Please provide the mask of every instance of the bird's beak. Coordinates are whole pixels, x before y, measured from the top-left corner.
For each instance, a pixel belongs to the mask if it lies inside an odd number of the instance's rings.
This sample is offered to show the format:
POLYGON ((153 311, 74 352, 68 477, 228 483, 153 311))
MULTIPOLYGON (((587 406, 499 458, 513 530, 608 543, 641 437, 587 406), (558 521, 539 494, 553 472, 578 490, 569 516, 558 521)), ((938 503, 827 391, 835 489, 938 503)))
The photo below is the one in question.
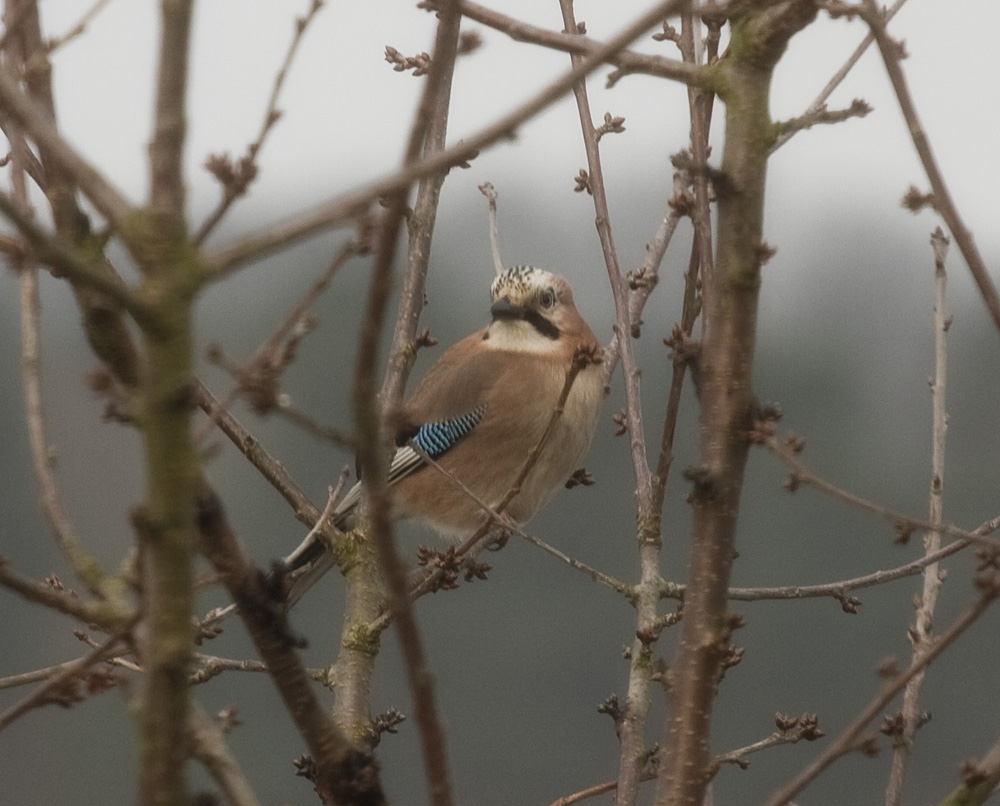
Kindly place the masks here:
POLYGON ((491 306, 491 314, 494 319, 524 319, 527 311, 524 307, 511 303, 509 297, 502 297, 494 302, 491 306))

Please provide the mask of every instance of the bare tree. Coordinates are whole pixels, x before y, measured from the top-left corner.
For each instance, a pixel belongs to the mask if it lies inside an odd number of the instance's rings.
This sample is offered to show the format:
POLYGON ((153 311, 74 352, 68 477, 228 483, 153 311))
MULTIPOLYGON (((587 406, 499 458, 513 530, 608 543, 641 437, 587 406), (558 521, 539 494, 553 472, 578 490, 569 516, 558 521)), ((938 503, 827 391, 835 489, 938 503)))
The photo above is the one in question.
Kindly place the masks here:
MULTIPOLYGON (((621 21, 619 31, 588 31, 571 0, 560 0, 562 29, 541 27, 466 0, 427 1, 411 14, 432 15, 435 34, 427 52, 384 51, 392 70, 414 76, 415 108, 397 167, 317 206, 226 239, 219 228, 235 217, 261 171, 260 154, 280 121, 282 93, 315 20, 338 11, 311 0, 296 21, 255 135, 242 154, 212 153, 203 164, 220 188, 218 202, 204 217, 194 216, 185 169, 194 6, 191 0, 161 0, 146 198, 132 200, 91 164, 59 127, 52 53, 88 31, 108 3, 100 0, 60 37, 43 30, 36 0, 6 0, 0 119, 9 146, 0 210, 10 225, 0 247, 20 287, 21 387, 32 469, 47 526, 73 581, 39 580, 0 559, 0 585, 31 604, 68 616, 88 650, 69 661, 0 678, 1 688, 36 687, 0 714, 0 731, 49 704, 67 705, 121 687, 136 715, 137 793, 143 804, 187 804, 195 798, 189 760, 203 767, 222 800, 241 805, 264 802, 226 735, 240 723, 232 709, 210 718, 196 687, 239 671, 267 674, 306 754, 294 762, 324 804, 388 803, 387 777, 436 806, 460 802, 468 787, 449 750, 448 688, 438 685, 430 635, 420 617, 426 594, 439 592, 454 611, 511 553, 485 554, 521 541, 574 571, 573 585, 594 581, 630 611, 623 698, 612 695, 597 709, 612 717, 617 744, 607 780, 578 780, 563 805, 614 792, 615 802, 699 806, 713 801, 712 782, 727 764, 746 769, 752 753, 825 739, 791 779, 772 788, 771 804, 787 804, 808 786, 837 786, 819 775, 849 755, 879 753, 875 722, 892 747, 884 772, 886 806, 903 803, 910 758, 921 743, 927 673, 987 611, 1000 592, 996 512, 977 525, 954 526, 944 518, 950 315, 946 281, 949 246, 957 248, 994 326, 1000 329, 1000 297, 930 146, 903 71, 903 46, 888 33, 894 8, 816 0, 665 0, 621 21), (582 139, 575 190, 590 197, 611 311, 604 351, 575 357, 544 434, 499 507, 478 500, 483 525, 457 545, 411 548, 396 543, 387 463, 390 426, 421 350, 436 343, 421 319, 435 265, 430 258, 444 181, 524 132, 524 125, 571 95, 582 139), (781 431, 779 408, 758 398, 760 295, 775 248, 765 238, 766 179, 775 151, 802 130, 864 117, 872 109, 863 99, 833 110, 826 101, 867 48, 878 52, 930 189, 911 188, 902 202, 913 212, 929 207, 942 222, 931 235, 926 287, 934 289, 930 483, 926 516, 871 499, 810 468, 801 437, 781 431), (847 615, 859 612, 856 592, 921 576, 913 624, 897 628, 913 645, 908 663, 883 662, 880 684, 851 652, 868 703, 831 714, 800 713, 777 713, 768 735, 731 750, 719 745, 719 697, 746 650, 733 642, 746 621, 734 601, 834 600, 847 615), (581 366, 598 361, 624 406, 610 417, 627 443, 634 528, 614 549, 634 578, 600 568, 504 515, 558 421, 581 366), (132 545, 109 571, 92 535, 76 526, 53 467, 47 399, 81 379, 45 377, 41 369, 40 278, 70 287, 96 367, 88 377, 110 420, 129 430, 143 473, 143 492, 128 517, 132 545), (756 452, 788 471, 787 490, 805 487, 879 524, 885 544, 922 541, 922 552, 814 584, 742 587, 733 583, 734 561, 761 549, 742 535, 749 459, 756 452), (608 87, 625 87, 639 76, 685 89, 688 133, 656 180, 665 202, 636 269, 623 267, 605 148, 626 130, 624 117, 592 108, 597 72, 611 66, 608 87), (282 574, 248 548, 272 536, 241 533, 225 508, 225 478, 212 457, 232 445, 262 489, 274 488, 294 518, 332 553, 338 570, 336 647, 313 669, 285 604, 282 574), (288 310, 269 310, 276 324, 250 357, 200 338, 195 305, 212 290, 238 283, 249 265, 337 230, 326 266, 288 310), (459 140, 448 132, 454 81, 486 31, 564 57, 562 74, 459 140), (352 297, 357 335, 335 322, 333 341, 351 344, 352 364, 342 375, 346 428, 301 405, 285 390, 317 341, 317 309, 351 262, 366 266, 364 301, 352 297), (787 121, 772 120, 771 87, 791 42, 827 17, 854 23, 864 41, 808 109, 787 121), (346 472, 319 503, 266 438, 272 417, 296 426, 314 444, 347 450, 362 469, 368 516, 359 528, 341 533, 330 518, 344 487, 346 472), (378 674, 388 665, 382 644, 390 629, 397 640, 424 771, 380 764, 384 738, 406 718, 394 707, 377 715, 378 674), (677 321, 657 335, 669 349, 652 362, 642 351, 643 317, 665 292, 678 301, 677 321), (946 559, 975 552, 976 563, 954 566, 963 607, 940 617, 938 603, 946 559), (224 632, 248 637, 256 656, 233 658, 199 651, 224 632), (667 272, 678 231, 691 235, 681 272, 667 272), (689 543, 674 534, 684 508, 690 510, 689 543), (200 611, 203 588, 227 604, 200 611), (683 570, 673 566, 672 542, 688 555, 683 570), (663 393, 653 395, 641 383, 659 377, 663 393), (683 448, 685 415, 697 444, 683 448), (686 504, 667 493, 682 483, 686 504), (687 466, 671 474, 676 453, 687 466)), ((995 744, 943 786, 947 803, 981 803, 1000 780, 995 744)), ((546 696, 541 685, 511 698, 538 708, 546 696)), ((496 266, 505 230, 492 218, 496 266)), ((493 729, 470 714, 471 731, 491 738, 493 729)), ((623 528, 594 522, 587 539, 623 528)), ((299 751, 281 746, 270 751, 287 762, 299 751)), ((268 544, 267 558, 287 554, 286 545, 268 544)), ((446 472, 426 455, 424 473, 446 472)), ((497 191, 483 186, 496 217, 497 191)), ((581 471, 572 482, 587 487, 593 478, 581 471)))

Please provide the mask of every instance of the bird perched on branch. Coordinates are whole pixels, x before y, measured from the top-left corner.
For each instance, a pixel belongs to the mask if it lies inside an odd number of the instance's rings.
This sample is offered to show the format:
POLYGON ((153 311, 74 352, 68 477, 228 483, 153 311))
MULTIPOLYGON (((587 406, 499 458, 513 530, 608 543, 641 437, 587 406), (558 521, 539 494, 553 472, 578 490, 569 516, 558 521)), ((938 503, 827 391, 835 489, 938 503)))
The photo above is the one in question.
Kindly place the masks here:
MULTIPOLYGON (((533 461, 505 511, 515 522, 525 523, 545 505, 578 468, 594 435, 605 382, 596 337, 575 307, 571 288, 563 277, 529 266, 518 266, 499 273, 491 287, 491 323, 452 346, 432 366, 397 416, 390 418, 397 447, 389 471, 394 518, 417 520, 454 540, 471 535, 487 516, 468 490, 494 510, 517 483, 533 453, 533 461), (430 456, 451 478, 426 462, 423 455, 430 456)), ((335 561, 319 539, 311 535, 283 562, 292 582, 287 599, 292 605, 335 561)), ((356 524, 362 499, 360 483, 355 485, 338 505, 331 519, 336 528, 347 531, 356 524)))

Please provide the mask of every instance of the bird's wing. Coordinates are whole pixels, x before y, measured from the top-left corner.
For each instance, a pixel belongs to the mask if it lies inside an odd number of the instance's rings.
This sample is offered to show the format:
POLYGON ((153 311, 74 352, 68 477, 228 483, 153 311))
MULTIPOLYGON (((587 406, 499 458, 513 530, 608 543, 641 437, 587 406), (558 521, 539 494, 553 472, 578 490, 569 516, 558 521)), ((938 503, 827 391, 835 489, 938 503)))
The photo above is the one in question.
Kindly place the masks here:
MULTIPOLYGON (((432 458, 440 457, 472 431, 481 420, 486 410, 485 405, 479 405, 464 414, 423 424, 413 428, 406 444, 396 450, 388 472, 388 481, 390 486, 425 466, 424 457, 413 445, 432 458)), ((334 564, 334 559, 317 536, 312 533, 283 561, 283 571, 286 575, 308 566, 292 584, 286 597, 286 605, 290 607, 334 564)), ((338 504, 333 516, 333 525, 342 530, 349 528, 362 493, 362 485, 358 481, 338 504)))

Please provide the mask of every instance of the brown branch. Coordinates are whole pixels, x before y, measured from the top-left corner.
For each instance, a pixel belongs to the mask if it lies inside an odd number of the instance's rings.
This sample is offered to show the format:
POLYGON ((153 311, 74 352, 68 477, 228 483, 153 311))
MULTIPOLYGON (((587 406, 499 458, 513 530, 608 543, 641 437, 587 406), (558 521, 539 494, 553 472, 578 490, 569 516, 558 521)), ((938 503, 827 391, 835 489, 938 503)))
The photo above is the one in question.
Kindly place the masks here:
MULTIPOLYGON (((659 270, 667 249, 681 219, 686 213, 682 211, 683 205, 676 203, 684 197, 686 182, 684 176, 679 172, 674 174, 674 195, 669 203, 669 211, 662 218, 651 240, 646 243, 646 255, 640 267, 627 276, 629 290, 628 319, 630 332, 634 337, 641 333, 642 322, 641 318, 646 304, 660 280, 659 270)), ((610 379, 619 361, 618 340, 615 334, 603 349, 605 376, 606 380, 610 379)))
POLYGON ((57 236, 47 231, 23 212, 23 207, 6 194, 0 191, 0 212, 16 227, 30 247, 33 255, 39 261, 70 279, 74 284, 86 286, 99 292, 135 315, 138 322, 148 315, 148 308, 140 302, 132 291, 117 274, 103 271, 103 259, 100 264, 87 262, 81 255, 75 253, 60 242, 57 236))
POLYGON ((587 76, 645 32, 686 4, 687 0, 662 0, 602 46, 596 49, 575 68, 547 86, 526 102, 470 137, 432 156, 404 166, 394 174, 337 197, 316 209, 217 251, 207 255, 208 270, 215 274, 224 274, 286 246, 331 228, 343 225, 368 209, 375 200, 392 194, 420 179, 435 174, 472 159, 479 151, 509 137, 519 126, 545 109, 568 92, 577 81, 587 76))
MULTIPOLYGON (((506 34, 515 41, 529 43, 580 56, 590 55, 603 44, 577 32, 556 31, 532 25, 467 0, 461 2, 461 15, 506 34)), ((626 75, 640 74, 672 79, 689 85, 708 86, 712 81, 707 71, 697 69, 693 64, 624 49, 609 55, 605 62, 620 69, 608 79, 609 85, 626 75)))
MULTIPOLYGON (((972 543, 968 540, 957 540, 945 547, 902 566, 857 577, 824 584, 771 587, 746 587, 730 588, 727 595, 732 600, 755 601, 793 599, 823 597, 829 596, 840 600, 845 592, 883 584, 919 574, 935 563, 962 550, 972 543)), ((664 594, 672 598, 682 598, 685 587, 672 585, 664 587, 664 594)), ((990 522, 993 530, 1000 524, 1000 520, 990 522)))
POLYGON ((20 272, 21 294, 21 371, 26 420, 34 472, 41 491, 40 495, 42 508, 57 544, 73 569, 74 573, 94 596, 124 609, 125 593, 123 582, 106 574, 92 554, 86 550, 64 509, 54 475, 43 409, 40 361, 39 316, 40 309, 37 275, 33 268, 21 266, 20 272))
POLYGON ((887 704, 902 691, 911 679, 925 669, 984 613, 1000 592, 995 579, 984 580, 986 586, 981 597, 929 646, 927 652, 913 662, 907 669, 885 684, 881 690, 836 738, 788 784, 768 800, 768 806, 783 806, 788 803, 831 764, 850 750, 866 726, 881 713, 887 704))
POLYGON ((899 44, 892 40, 887 33, 885 22, 873 0, 863 0, 863 16, 875 37, 888 75, 907 125, 912 140, 931 186, 935 209, 944 220, 965 260, 996 327, 1000 330, 1000 298, 989 271, 976 245, 972 234, 966 227, 951 196, 933 153, 926 133, 921 124, 900 63, 901 55, 899 44))
POLYGON ((56 589, 47 584, 39 583, 21 576, 9 568, 5 558, 0 557, 0 585, 20 595, 27 600, 73 617, 87 624, 96 624, 109 631, 117 629, 128 616, 120 608, 117 602, 105 601, 86 601, 67 591, 56 589))
MULTIPOLYGON (((570 556, 543 540, 526 532, 523 528, 503 517, 499 508, 493 508, 451 472, 443 467, 418 446, 411 442, 410 446, 420 455, 427 464, 445 477, 447 481, 476 503, 491 522, 501 525, 505 530, 517 535, 526 541, 588 576, 594 581, 604 585, 622 595, 630 601, 634 599, 635 592, 632 587, 570 556)), ((461 556, 468 556, 466 552, 461 556)))
MULTIPOLYGON (((7 28, 13 39, 6 51, 11 57, 11 63, 20 67, 27 95, 12 99, 23 104, 40 131, 33 134, 38 150, 37 160, 25 149, 18 149, 26 168, 45 178, 39 185, 47 197, 57 238, 79 256, 78 260, 64 259, 56 240, 48 237, 33 237, 37 252, 58 269, 63 264, 82 314, 89 346, 126 388, 135 390, 143 374, 142 361, 119 305, 131 311, 139 323, 143 322, 144 309, 121 295, 125 285, 103 256, 103 240, 91 232, 89 219, 77 202, 77 185, 87 192, 88 182, 125 216, 132 209, 90 166, 80 165, 81 159, 60 139, 55 125, 56 117, 51 65, 45 52, 36 0, 7 0, 7 18, 17 18, 17 26, 7 28), (78 282, 73 279, 74 262, 87 265, 78 282)), ((32 240, 32 233, 21 223, 18 227, 32 240)), ((16 92, 19 86, 14 82, 10 88, 16 92)), ((15 141, 21 142, 21 133, 16 133, 15 141)), ((7 131, 15 127, 8 122, 7 131)))
POLYGON ((824 734, 819 728, 818 720, 815 715, 803 715, 800 723, 799 719, 786 717, 779 714, 776 721, 786 720, 795 727, 778 730, 767 737, 751 744, 716 756, 712 762, 712 769, 717 772, 721 764, 734 764, 745 770, 750 765, 747 756, 778 746, 788 744, 794 744, 804 740, 811 741, 821 738, 824 734))
MULTIPOLYGON (((389 298, 398 232, 406 211, 409 184, 400 186, 388 196, 364 319, 360 334, 352 400, 358 443, 358 463, 369 501, 370 535, 386 586, 388 606, 393 618, 403 655, 418 728, 430 802, 436 806, 451 806, 453 796, 447 761, 444 728, 438 715, 434 685, 408 593, 405 567, 396 549, 390 515, 391 501, 386 481, 387 457, 382 442, 382 406, 393 406, 400 398, 408 369, 404 363, 391 370, 383 388, 385 396, 380 405, 374 384, 381 331, 389 298)), ((441 154, 444 142, 446 118, 460 26, 457 0, 448 0, 439 4, 435 44, 428 74, 403 158, 403 168, 416 162, 422 154, 441 154)), ((429 248, 442 176, 424 183, 420 190, 418 227, 425 228, 411 243, 410 268, 393 343, 394 352, 412 341, 423 298, 423 278, 426 272, 426 255, 419 256, 413 251, 429 248)))
POLYGON ((108 3, 110 0, 96 0, 90 8, 85 11, 76 24, 72 26, 69 30, 60 36, 52 39, 47 44, 46 51, 49 56, 56 50, 85 33, 87 26, 108 3))
MULTIPOLYGON (((659 517, 653 508, 652 480, 644 441, 643 416, 639 391, 639 373, 632 346, 633 335, 627 283, 621 272, 613 238, 597 133, 593 120, 585 81, 581 79, 573 87, 586 155, 597 228, 615 307, 615 336, 625 384, 626 412, 634 477, 636 481, 638 540, 640 559, 640 582, 635 588, 634 604, 637 612, 636 636, 653 634, 657 603, 656 584, 660 580, 659 559, 661 542, 659 517)), ((617 799, 626 806, 632 806, 636 798, 642 763, 645 722, 649 699, 648 649, 638 636, 632 646, 629 695, 620 727, 620 762, 617 799)), ((560 0, 564 32, 570 35, 578 33, 572 0, 560 0)), ((574 54, 570 57, 575 68, 579 67, 582 57, 574 54)))
POLYGON ((712 272, 703 264, 703 336, 699 358, 700 456, 698 465, 690 471, 693 526, 679 650, 672 666, 671 709, 664 725, 655 801, 673 806, 701 806, 710 776, 709 735, 718 683, 728 651, 731 628, 727 613, 727 595, 733 560, 737 519, 749 446, 747 435, 756 404, 752 386, 761 268, 765 251, 763 224, 768 137, 773 127, 769 114, 769 95, 773 71, 792 36, 811 22, 817 12, 813 2, 802 0, 777 4, 749 4, 731 22, 731 40, 741 44, 716 64, 720 74, 718 93, 726 108, 725 138, 720 173, 725 183, 716 182, 718 243, 712 272))
MULTIPOLYGON (((408 241, 407 268, 397 312, 390 351, 391 358, 384 375, 378 401, 384 413, 398 408, 402 401, 405 387, 416 358, 417 330, 425 299, 425 285, 440 194, 448 171, 443 171, 420 178, 414 206, 407 219, 408 241)), ((442 6, 434 54, 427 77, 404 166, 441 153, 445 150, 447 130, 461 18, 450 3, 442 6)))
MULTIPOLYGON (((267 481, 289 504, 296 519, 311 529, 319 518, 321 511, 309 499, 289 473, 282 463, 270 455, 267 451, 212 394, 201 381, 196 380, 193 391, 196 402, 267 481)), ((333 534, 325 535, 332 540, 333 534)))
POLYGON ((193 0, 162 0, 161 7, 162 22, 158 66, 153 138, 149 147, 150 179, 149 205, 154 211, 167 214, 170 220, 182 216, 185 208, 185 189, 183 175, 183 148, 186 131, 186 91, 189 57, 188 48, 193 0))
POLYGON ((226 671, 255 672, 267 672, 268 668, 263 661, 251 659, 234 659, 196 654, 195 659, 198 665, 196 669, 190 675, 189 682, 193 685, 203 684, 220 674, 226 671))
POLYGON ((193 0, 161 0, 153 137, 148 149, 150 180, 148 205, 121 235, 139 266, 144 290, 155 289, 153 323, 141 329, 148 366, 139 401, 146 477, 145 503, 133 510, 133 523, 143 560, 143 603, 148 631, 141 646, 141 662, 145 672, 140 717, 138 801, 145 806, 188 802, 185 743, 190 696, 186 675, 193 653, 194 579, 193 566, 197 545, 194 503, 201 462, 193 441, 191 408, 179 401, 189 401, 193 379, 193 302, 202 276, 200 264, 186 237, 183 155, 186 136, 186 90, 193 0))
MULTIPOLYGON (((202 245, 226 214, 234 202, 245 194, 258 172, 257 157, 268 135, 281 116, 277 104, 286 78, 307 29, 323 5, 323 0, 312 0, 310 7, 301 17, 296 18, 293 36, 283 61, 275 77, 260 128, 255 139, 247 148, 245 156, 241 158, 233 174, 223 183, 223 194, 217 206, 202 223, 192 240, 196 246, 202 245)), ((213 165, 213 158, 209 158, 208 166, 213 165)))
POLYGON ((616 791, 618 785, 617 781, 610 780, 587 788, 571 795, 561 797, 552 802, 551 806, 572 806, 592 797, 616 791))

